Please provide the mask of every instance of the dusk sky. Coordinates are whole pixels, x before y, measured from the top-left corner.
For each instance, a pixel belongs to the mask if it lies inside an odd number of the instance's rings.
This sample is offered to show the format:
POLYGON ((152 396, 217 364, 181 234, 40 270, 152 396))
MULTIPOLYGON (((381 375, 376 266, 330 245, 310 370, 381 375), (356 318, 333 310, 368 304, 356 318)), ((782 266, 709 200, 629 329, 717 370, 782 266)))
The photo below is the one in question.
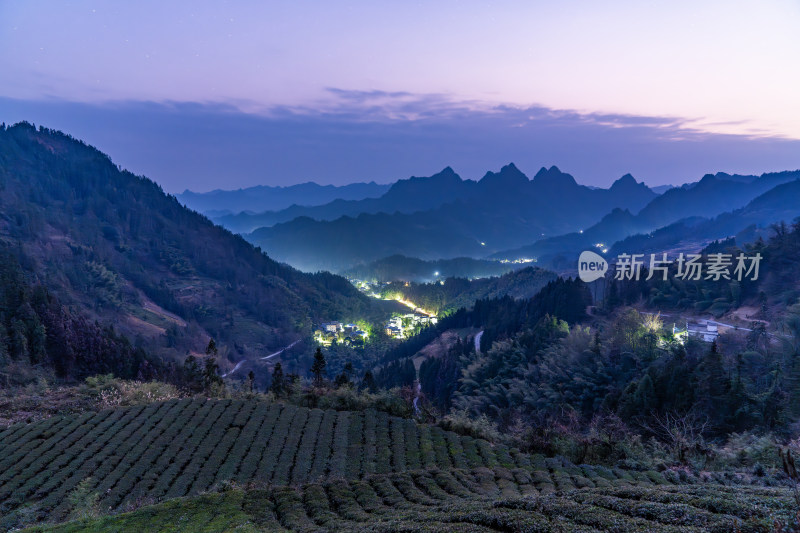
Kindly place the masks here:
POLYGON ((716 171, 748 173, 800 168, 800 3, 795 0, 730 1, 494 2, 166 2, 0 1, 0 122, 24 120, 59 129, 98 147, 127 169, 155 179, 169 192, 243 187, 258 184, 385 182, 414 175, 430 175, 449 165, 466 178, 476 178, 513 160, 530 177, 542 166, 557 165, 583 183, 606 186, 627 171, 651 185, 686 182, 716 171))

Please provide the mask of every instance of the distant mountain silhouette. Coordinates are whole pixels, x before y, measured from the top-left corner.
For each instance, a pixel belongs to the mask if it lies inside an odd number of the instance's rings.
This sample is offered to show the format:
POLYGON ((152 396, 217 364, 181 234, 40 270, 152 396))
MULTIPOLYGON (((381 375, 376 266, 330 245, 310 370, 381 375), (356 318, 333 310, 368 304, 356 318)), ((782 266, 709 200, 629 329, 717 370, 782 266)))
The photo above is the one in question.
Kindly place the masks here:
MULTIPOLYGON (((461 179, 449 168, 432 177, 398 181, 382 198, 361 201, 347 207, 371 210, 333 220, 316 220, 304 217, 256 230, 247 236, 248 240, 261 246, 276 258, 305 270, 327 269, 340 270, 361 262, 369 262, 392 254, 404 254, 428 260, 461 256, 481 256, 528 242, 547 235, 561 234, 588 226, 616 207, 637 211, 658 196, 629 175, 621 178, 608 189, 593 189, 576 183, 574 178, 556 167, 542 168, 531 181, 512 163, 495 172, 488 172, 477 182, 461 179)), ((319 213, 330 206, 321 206, 312 210, 319 213)))
POLYGON ((659 195, 675 187, 675 186, 667 184, 668 185, 663 185, 652 187, 650 187, 652 191, 659 195))
POLYGON ((258 213, 266 211, 281 210, 294 205, 313 206, 325 204, 337 199, 348 200, 360 200, 366 198, 375 198, 381 196, 390 188, 390 184, 364 183, 354 183, 343 186, 321 185, 311 182, 288 186, 258 186, 235 190, 215 190, 203 193, 187 190, 176 196, 182 204, 209 217, 215 217, 245 212, 258 213))
POLYGON ((780 184, 800 177, 800 171, 793 172, 769 173, 758 176, 733 176, 721 173, 715 175, 707 174, 699 181, 690 185, 669 190, 659 196, 638 213, 637 217, 644 228, 654 229, 685 217, 694 216, 711 217, 743 206, 756 197, 780 184))
POLYGON ((791 222, 800 216, 800 179, 777 186, 754 199, 742 208, 727 212, 710 219, 695 217, 684 219, 646 234, 633 235, 615 244, 609 251, 609 255, 614 256, 620 253, 652 253, 680 247, 681 243, 691 243, 735 237, 738 245, 755 240, 758 236, 769 237, 769 225, 783 221, 791 222))
POLYGON ((214 221, 235 232, 248 233, 258 228, 267 227, 301 217, 305 217, 315 220, 333 220, 343 216, 355 217, 363 213, 411 213, 430 209, 440 206, 444 203, 467 197, 473 194, 476 185, 474 181, 462 180, 449 166, 440 172, 429 177, 414 177, 399 180, 390 186, 383 196, 357 200, 337 199, 323 205, 310 206, 296 205, 281 210, 256 213, 244 213, 215 217, 214 221))
MULTIPOLYGON (((681 220, 684 227, 690 227, 686 221, 690 219, 709 219, 745 206, 764 193, 800 177, 800 171, 769 173, 758 176, 733 176, 723 173, 704 176, 700 181, 669 190, 655 198, 636 214, 631 211, 616 209, 582 232, 574 232, 540 240, 533 244, 493 254, 492 259, 513 259, 521 257, 537 258, 541 264, 547 265, 560 255, 571 256, 583 249, 610 249, 614 243, 634 234, 646 234, 681 220)), ((757 220, 773 222, 769 209, 763 209, 764 217, 757 220)), ((800 205, 800 196, 791 197, 795 202, 800 205)))

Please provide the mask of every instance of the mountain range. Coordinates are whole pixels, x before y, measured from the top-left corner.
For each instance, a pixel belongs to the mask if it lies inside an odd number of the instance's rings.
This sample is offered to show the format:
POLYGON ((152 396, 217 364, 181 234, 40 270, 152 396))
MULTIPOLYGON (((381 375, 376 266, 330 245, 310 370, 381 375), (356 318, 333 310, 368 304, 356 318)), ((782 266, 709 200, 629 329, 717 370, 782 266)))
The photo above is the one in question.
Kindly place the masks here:
MULTIPOLYGON (((535 259, 544 267, 561 268, 576 252, 589 247, 608 251, 614 243, 633 235, 648 233, 691 217, 711 219, 744 207, 762 194, 800 177, 800 171, 766 173, 759 176, 721 173, 704 175, 700 180, 677 187, 663 187, 660 195, 627 173, 606 189, 581 185, 572 176, 555 167, 540 169, 531 180, 512 163, 495 172, 487 172, 479 181, 463 179, 449 167, 429 177, 398 180, 382 197, 358 200, 337 200, 321 206, 294 207, 280 211, 222 217, 215 220, 233 231, 242 231, 263 224, 244 238, 268 251, 271 256, 305 271, 327 270, 344 272, 358 264, 365 264, 399 254, 427 261, 464 257, 506 260, 535 259)), ((776 221, 768 208, 763 208, 761 217, 752 215, 750 224, 765 225, 776 221)), ((796 217, 790 205, 780 216, 796 217)), ((739 232, 746 227, 733 224, 739 232)))
POLYGON ((245 213, 253 213, 271 210, 280 210, 293 206, 312 206, 325 204, 337 200, 357 200, 382 196, 391 185, 372 182, 366 183, 354 183, 341 186, 323 185, 311 182, 287 186, 258 186, 234 190, 217 190, 201 193, 186 190, 177 196, 178 200, 188 207, 206 215, 220 217, 226 215, 245 213))
MULTIPOLYGON (((634 235, 647 235, 656 230, 674 225, 670 232, 681 240, 695 242, 720 238, 736 234, 751 225, 764 226, 780 220, 791 220, 800 215, 800 195, 795 182, 800 178, 800 171, 763 174, 759 176, 733 176, 723 173, 705 176, 698 182, 671 189, 656 198, 636 214, 626 209, 616 208, 586 230, 540 240, 534 244, 493 254, 492 258, 499 259, 522 257, 535 257, 542 263, 558 268, 562 266, 562 257, 571 262, 581 249, 596 248, 598 252, 611 249, 613 254, 620 250, 612 244, 634 235), (705 223, 701 228, 696 225, 701 222, 705 223)), ((641 239, 634 241, 643 244, 641 239)))
POLYGON ((772 224, 784 221, 791 221, 800 216, 800 174, 797 179, 777 186, 754 199, 743 207, 711 218, 697 217, 688 217, 649 233, 632 235, 615 243, 608 253, 613 256, 623 253, 651 253, 683 248, 685 244, 693 245, 699 242, 708 242, 733 236, 738 244, 752 242, 760 237, 766 240, 770 235, 772 224))
POLYGON ((290 221, 300 217, 305 217, 320 221, 336 219, 343 216, 357 216, 364 213, 409 213, 437 208, 443 204, 467 197, 473 193, 476 182, 462 179, 448 166, 439 173, 429 177, 414 177, 399 180, 390 186, 384 194, 374 198, 352 199, 342 197, 323 205, 293 205, 285 209, 256 213, 244 212, 214 217, 214 221, 238 233, 248 233, 256 229, 290 221))
MULTIPOLYGON (((497 172, 489 172, 479 181, 463 180, 449 168, 425 180, 416 180, 414 194, 417 204, 403 212, 361 213, 355 216, 343 216, 333 220, 315 220, 306 216, 253 231, 245 238, 267 250, 271 255, 304 270, 342 270, 360 262, 367 262, 398 253, 425 259, 436 259, 462 256, 477 257, 532 242, 546 235, 561 234, 589 226, 616 206, 638 211, 658 195, 629 175, 623 176, 608 189, 594 189, 578 184, 573 177, 555 167, 542 168, 531 180, 512 163, 497 172), (438 207, 414 211, 422 202, 441 203, 438 207), (442 189, 449 191, 449 196, 441 196, 442 189)), ((392 188, 385 196, 393 194, 392 188)))

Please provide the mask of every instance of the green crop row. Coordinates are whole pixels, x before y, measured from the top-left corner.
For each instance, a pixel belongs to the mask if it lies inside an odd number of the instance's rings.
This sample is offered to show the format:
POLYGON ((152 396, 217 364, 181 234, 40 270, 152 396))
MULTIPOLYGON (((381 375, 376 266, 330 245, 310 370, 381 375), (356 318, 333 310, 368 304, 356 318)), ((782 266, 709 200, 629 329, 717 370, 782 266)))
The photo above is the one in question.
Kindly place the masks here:
MULTIPOLYGON (((0 434, 0 463, 7 465, 0 473, 0 529, 14 522, 16 514, 31 504, 40 518, 63 519, 73 510, 70 495, 79 488, 97 495, 100 511, 119 511, 149 503, 220 489, 230 480, 240 485, 248 484, 297 487, 309 483, 370 478, 374 475, 403 474, 388 486, 385 480, 338 493, 343 506, 351 505, 350 494, 356 499, 369 497, 370 492, 383 501, 432 505, 448 494, 478 493, 497 498, 517 498, 525 495, 593 488, 615 490, 629 487, 699 483, 698 479, 678 473, 638 472, 572 464, 563 459, 532 456, 481 440, 370 410, 363 412, 336 412, 248 400, 195 400, 183 399, 72 417, 58 417, 28 425, 9 428, 0 434), (419 478, 419 471, 439 471, 435 478, 419 478), (472 471, 468 479, 457 472, 472 471)), ((736 480, 720 479, 715 481, 731 483, 736 480)))
POLYGON ((176 500, 131 513, 89 521, 77 522, 36 530, 62 533, 128 531, 248 531, 252 532, 307 531, 329 532, 338 531, 373 532, 408 531, 475 533, 489 531, 522 531, 560 533, 595 533, 599 531, 673 533, 696 531, 766 533, 773 530, 773 522, 790 520, 794 511, 791 491, 787 489, 766 489, 741 486, 732 491, 730 487, 717 485, 627 487, 575 489, 567 492, 542 494, 531 490, 533 480, 525 468, 509 469, 499 466, 494 468, 438 470, 434 469, 368 476, 360 480, 333 480, 296 487, 279 487, 247 491, 234 490, 192 498, 176 500), (513 494, 507 497, 499 496, 498 491, 513 494))

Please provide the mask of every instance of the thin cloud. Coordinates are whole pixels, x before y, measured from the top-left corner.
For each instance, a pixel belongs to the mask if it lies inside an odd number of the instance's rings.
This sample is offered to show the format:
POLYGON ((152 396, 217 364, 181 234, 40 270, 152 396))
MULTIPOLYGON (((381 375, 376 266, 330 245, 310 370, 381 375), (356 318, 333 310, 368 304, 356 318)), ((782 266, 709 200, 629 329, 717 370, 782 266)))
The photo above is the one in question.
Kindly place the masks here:
POLYGON ((430 175, 450 165, 465 178, 475 179, 511 161, 530 176, 543 166, 557 165, 584 184, 606 186, 627 172, 651 185, 686 183, 710 172, 758 173, 800 167, 800 141, 765 136, 721 134, 701 130, 689 119, 550 109, 540 105, 527 106, 491 105, 478 101, 462 101, 445 94, 421 94, 330 89, 328 98, 314 105, 265 107, 245 100, 206 103, 118 101, 98 104, 0 99, 0 120, 9 123, 26 120, 65 131, 98 147, 124 167, 157 180, 169 192, 243 187, 260 184, 283 185, 307 181, 339 184, 358 181, 388 182, 414 175, 430 175))

